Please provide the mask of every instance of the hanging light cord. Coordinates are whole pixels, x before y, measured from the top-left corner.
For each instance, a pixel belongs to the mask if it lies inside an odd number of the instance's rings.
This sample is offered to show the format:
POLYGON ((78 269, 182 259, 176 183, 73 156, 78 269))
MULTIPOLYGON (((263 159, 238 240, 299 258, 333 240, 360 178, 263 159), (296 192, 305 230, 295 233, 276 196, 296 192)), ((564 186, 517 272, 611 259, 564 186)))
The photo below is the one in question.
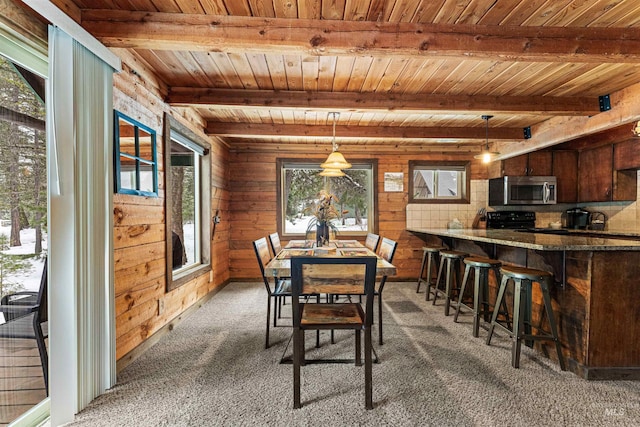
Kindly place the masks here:
POLYGON ((486 123, 486 151, 489 152, 488 139, 488 133, 489 125, 488 127, 489 121, 489 119, 493 116, 487 115, 485 115, 481 117, 484 119, 485 119, 486 123))
POLYGON ((486 144, 486 150, 489 151, 488 140, 488 128, 489 118, 487 115, 486 120, 486 140, 485 138, 486 144))
POLYGON ((333 152, 338 151, 338 146, 336 142, 336 136, 335 138, 336 132, 336 115, 338 115, 340 114, 336 112, 332 112, 333 120, 333 124, 332 143, 332 150, 335 151, 333 152))

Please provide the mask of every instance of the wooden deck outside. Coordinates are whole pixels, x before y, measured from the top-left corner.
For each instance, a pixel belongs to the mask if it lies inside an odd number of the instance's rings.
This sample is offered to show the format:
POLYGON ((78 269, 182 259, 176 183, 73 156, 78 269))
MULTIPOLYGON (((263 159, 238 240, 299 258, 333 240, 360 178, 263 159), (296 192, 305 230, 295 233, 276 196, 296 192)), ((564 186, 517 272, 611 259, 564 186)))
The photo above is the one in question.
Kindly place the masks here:
POLYGON ((6 425, 44 399, 46 395, 41 364, 35 340, 25 339, 14 339, 2 338, 0 342, 0 425, 6 425))

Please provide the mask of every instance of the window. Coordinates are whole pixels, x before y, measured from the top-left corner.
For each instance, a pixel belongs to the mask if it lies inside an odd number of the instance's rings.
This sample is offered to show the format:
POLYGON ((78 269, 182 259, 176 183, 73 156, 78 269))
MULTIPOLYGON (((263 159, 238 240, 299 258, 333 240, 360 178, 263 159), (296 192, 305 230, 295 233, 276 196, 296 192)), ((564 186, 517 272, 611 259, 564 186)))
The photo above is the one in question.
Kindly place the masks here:
POLYGON ((210 225, 210 146, 208 142, 165 113, 164 146, 165 153, 166 209, 167 284, 168 291, 175 288, 210 270, 210 239, 209 235, 210 225))
POLYGON ((156 142, 156 132, 133 119, 117 111, 114 111, 114 144, 115 160, 114 165, 115 191, 119 193, 149 196, 157 196, 158 190, 156 142))
POLYGON ((434 162, 412 161, 409 163, 410 173, 409 203, 469 203, 469 192, 470 185, 469 162, 434 162))
POLYGON ((340 235, 365 235, 369 232, 376 232, 377 226, 375 218, 376 178, 377 163, 373 160, 357 160, 349 159, 353 167, 344 171, 347 176, 336 178, 327 178, 319 176, 321 161, 278 159, 278 202, 280 207, 278 211, 278 230, 282 236, 297 237, 305 236, 309 228, 310 212, 316 201, 321 190, 325 189, 337 196, 339 202, 335 204, 336 209, 341 213, 341 217, 333 222, 340 235))

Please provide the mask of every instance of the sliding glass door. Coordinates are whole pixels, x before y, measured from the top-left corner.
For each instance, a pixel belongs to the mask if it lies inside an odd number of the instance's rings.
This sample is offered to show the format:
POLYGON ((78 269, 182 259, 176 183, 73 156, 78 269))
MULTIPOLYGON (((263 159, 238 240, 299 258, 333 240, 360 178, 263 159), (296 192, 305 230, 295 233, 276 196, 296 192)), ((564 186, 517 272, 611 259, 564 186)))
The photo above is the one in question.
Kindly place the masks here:
POLYGON ((0 53, 0 296, 1 300, 0 325, 0 424, 8 424, 47 397, 48 333, 45 264, 48 244, 45 109, 45 79, 4 56, 0 53))

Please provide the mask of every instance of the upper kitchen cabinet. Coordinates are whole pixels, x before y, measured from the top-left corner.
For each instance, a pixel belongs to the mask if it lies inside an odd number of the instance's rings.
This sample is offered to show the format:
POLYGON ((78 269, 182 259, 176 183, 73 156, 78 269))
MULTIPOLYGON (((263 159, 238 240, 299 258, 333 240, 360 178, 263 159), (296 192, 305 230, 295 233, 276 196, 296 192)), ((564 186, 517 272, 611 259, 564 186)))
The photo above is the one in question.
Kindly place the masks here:
POLYGON ((614 170, 640 169, 640 138, 634 138, 626 141, 614 144, 614 170))
POLYGON ((561 150, 552 152, 552 175, 557 177, 557 203, 574 203, 578 201, 578 152, 574 150, 561 150))
POLYGON ((552 153, 549 151, 538 151, 506 159, 502 161, 494 162, 488 167, 489 178, 493 178, 505 176, 548 176, 552 175, 552 153))
POLYGON ((579 182, 578 189, 578 201, 583 202, 596 202, 636 200, 637 180, 636 171, 618 171, 614 170, 613 152, 613 145, 609 145, 581 151, 579 157, 579 161, 578 178, 579 182))
POLYGON ((520 176, 527 175, 528 165, 528 154, 524 154, 526 155, 522 155, 506 159, 502 161, 502 176, 520 176))

